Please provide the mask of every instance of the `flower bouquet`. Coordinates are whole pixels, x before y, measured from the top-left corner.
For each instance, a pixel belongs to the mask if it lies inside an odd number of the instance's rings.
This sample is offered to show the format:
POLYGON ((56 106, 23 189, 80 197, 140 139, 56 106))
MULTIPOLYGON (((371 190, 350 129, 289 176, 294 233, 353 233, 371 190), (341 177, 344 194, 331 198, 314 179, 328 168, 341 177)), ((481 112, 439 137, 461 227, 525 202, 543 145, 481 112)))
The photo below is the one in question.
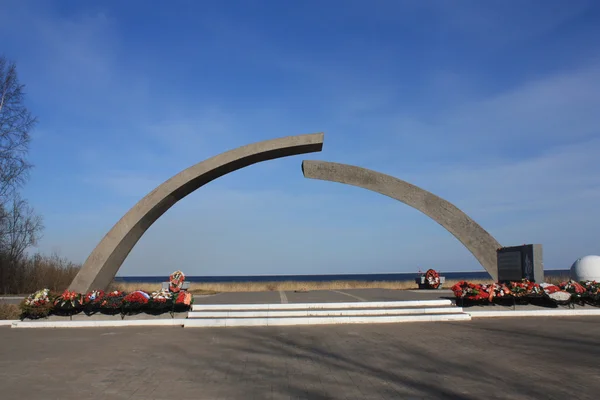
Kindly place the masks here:
POLYGON ((170 312, 173 308, 173 296, 178 295, 172 293, 166 289, 161 289, 161 290, 153 292, 150 297, 149 308, 151 311, 160 313, 169 310, 170 312))
POLYGON ((475 284, 465 281, 460 281, 451 288, 455 295, 455 297, 459 298, 463 300, 467 300, 471 302, 480 302, 485 300, 489 300, 490 294, 489 287, 485 285, 475 284))
POLYGON ((122 311, 129 313, 133 313, 142 311, 149 303, 150 295, 144 291, 138 290, 133 292, 132 292, 123 297, 122 306, 122 311))
POLYGON ((489 294, 490 294, 489 301, 497 303, 505 303, 509 301, 512 303, 513 301, 512 293, 507 285, 503 283, 490 283, 489 294))
POLYGON ((553 284, 547 283, 543 283, 539 285, 543 290, 546 295, 549 295, 561 291, 561 288, 558 286, 553 284))
POLYGON ((584 285, 586 290, 585 299, 589 304, 596 305, 600 305, 600 283, 593 281, 587 281, 584 285))
POLYGON ((523 280, 504 283, 476 284, 465 281, 460 281, 451 288, 456 298, 473 302, 481 302, 486 299, 492 302, 500 302, 511 299, 511 303, 547 305, 551 304, 554 308, 558 304, 571 305, 575 302, 582 304, 586 303, 600 306, 600 283, 595 281, 577 282, 572 280, 556 285, 544 282, 540 284, 524 279, 523 280))
POLYGON ((93 290, 85 295, 83 298, 84 312, 89 315, 94 313, 100 310, 102 302, 105 296, 104 291, 100 290, 93 290))
POLYGON ((189 310, 193 301, 193 297, 191 293, 181 291, 174 296, 174 312, 183 312, 189 310))
POLYGON ((60 315, 71 315, 80 312, 83 308, 83 296, 77 292, 71 291, 67 289, 59 296, 55 299, 53 303, 54 305, 53 312, 60 315))
POLYGON ((532 282, 526 279, 522 280, 526 284, 527 294, 527 295, 530 299, 535 298, 541 298, 545 297, 545 293, 542 287, 538 283, 532 282))
POLYGON ((585 296, 587 291, 586 288, 579 283, 573 280, 569 280, 560 284, 561 289, 571 294, 571 301, 574 302, 583 303, 583 299, 585 296))
POLYGON ((53 303, 49 289, 42 289, 28 296, 21 302, 20 307, 22 314, 22 318, 28 318, 33 319, 44 318, 48 316, 53 307, 53 303))
POLYGON ((438 272, 432 269, 428 269, 425 274, 425 280, 428 287, 428 288, 433 289, 437 289, 440 285, 440 277, 438 272))
POLYGON ((105 314, 113 315, 121 312, 123 301, 125 295, 122 291, 114 290, 106 293, 100 302, 100 311, 105 314))
POLYGON ((175 293, 180 291, 183 286, 183 284, 185 280, 185 276, 183 272, 179 270, 177 270, 172 273, 169 277, 169 289, 170 291, 175 293))
POLYGON ((546 298, 547 298, 556 304, 565 304, 569 303, 571 298, 571 294, 567 292, 562 290, 559 286, 553 284, 547 283, 541 283, 540 286, 542 289, 546 298))

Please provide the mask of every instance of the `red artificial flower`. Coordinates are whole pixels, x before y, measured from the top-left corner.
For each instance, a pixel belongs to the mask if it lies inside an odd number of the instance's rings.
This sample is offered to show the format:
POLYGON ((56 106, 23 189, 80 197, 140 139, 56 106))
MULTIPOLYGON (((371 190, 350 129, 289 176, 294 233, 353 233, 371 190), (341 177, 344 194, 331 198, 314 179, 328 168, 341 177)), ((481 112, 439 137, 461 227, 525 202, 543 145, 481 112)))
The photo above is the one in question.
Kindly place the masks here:
POLYGON ((575 281, 571 280, 570 281, 561 283, 560 286, 562 289, 572 293, 581 294, 585 293, 587 291, 586 290, 582 285, 575 281))
POLYGON ((84 298, 84 302, 87 304, 93 302, 97 302, 101 301, 104 297, 105 295, 104 291, 100 290, 96 291, 92 291, 86 294, 84 298))
POLYGON ((586 289, 580 284, 576 282, 572 282, 572 285, 575 290, 575 292, 581 294, 586 292, 586 289))
POLYGON ((469 284, 465 281, 459 281, 459 282, 452 286, 451 289, 456 297, 463 297, 464 290, 462 289, 469 284))
POLYGON ((553 285, 548 285, 544 287, 544 291, 548 294, 556 293, 557 292, 561 291, 561 289, 559 286, 553 285))
POLYGON ((144 296, 141 292, 137 291, 129 294, 124 297, 123 300, 124 302, 135 303, 145 304, 148 303, 148 297, 144 296))
POLYGON ((190 305, 191 303, 192 296, 191 293, 180 291, 177 296, 175 303, 178 304, 190 305))
POLYGON ((64 291, 60 297, 64 300, 68 300, 67 301, 76 299, 78 297, 78 293, 77 293, 74 291, 69 291, 68 289, 64 291))

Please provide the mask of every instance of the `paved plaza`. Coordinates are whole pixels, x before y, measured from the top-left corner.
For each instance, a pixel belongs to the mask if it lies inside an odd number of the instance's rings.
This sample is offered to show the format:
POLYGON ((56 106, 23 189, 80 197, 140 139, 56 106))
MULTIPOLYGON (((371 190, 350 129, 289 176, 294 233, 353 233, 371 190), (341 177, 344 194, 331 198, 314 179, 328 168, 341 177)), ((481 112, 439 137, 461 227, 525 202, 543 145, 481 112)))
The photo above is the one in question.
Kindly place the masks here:
POLYGON ((304 292, 288 291, 253 292, 223 292, 215 295, 203 296, 194 296, 194 304, 269 304, 286 302, 289 303, 318 303, 323 302, 334 303, 349 302, 372 301, 396 301, 419 300, 450 299, 455 300, 451 290, 442 289, 436 290, 404 290, 382 289, 341 289, 339 290, 316 290, 304 292))
POLYGON ((0 399, 157 399, 174 398, 197 399, 439 399, 596 399, 600 390, 600 318, 592 317, 540 318, 517 318, 490 319, 461 322, 238 328, 142 328, 22 329, 0 328, 0 399))
MULTIPOLYGON (((366 302, 406 301, 423 300, 437 300, 444 299, 457 303, 452 291, 448 289, 430 290, 405 290, 383 289, 373 288, 375 289, 351 289, 329 290, 319 290, 304 292, 285 291, 257 292, 225 292, 214 295, 204 296, 195 296, 193 304, 262 304, 295 303, 319 303, 366 302)), ((464 310, 475 311, 503 311, 510 312, 514 310, 540 310, 547 309, 551 305, 540 306, 529 304, 515 305, 506 305, 485 304, 481 305, 467 305, 464 310)), ((568 306, 557 306, 556 309, 567 310, 568 306)), ((584 309, 596 309, 588 306, 584 309)), ((583 309, 579 306, 573 307, 577 309, 583 309)), ((459 300, 458 306, 463 305, 459 300)))

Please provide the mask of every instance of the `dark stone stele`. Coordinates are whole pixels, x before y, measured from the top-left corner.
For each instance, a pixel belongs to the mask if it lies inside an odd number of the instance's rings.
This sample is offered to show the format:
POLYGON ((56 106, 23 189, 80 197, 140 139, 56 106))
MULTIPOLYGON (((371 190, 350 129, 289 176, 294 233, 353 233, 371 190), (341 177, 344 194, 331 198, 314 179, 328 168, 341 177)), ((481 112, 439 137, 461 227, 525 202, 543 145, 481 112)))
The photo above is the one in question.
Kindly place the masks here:
POLYGON ((229 173, 256 163, 283 157, 321 151, 323 146, 324 133, 309 134, 283 137, 250 144, 220 154, 196 164, 182 171, 160 185, 149 193, 130 209, 110 230, 91 253, 69 287, 69 289, 83 294, 92 289, 106 289, 132 249, 149 227, 179 200, 206 184, 229 173))
POLYGON ((520 281, 523 279, 527 279, 533 282, 540 283, 544 281, 542 246, 541 244, 525 244, 525 245, 505 247, 497 249, 498 271, 498 281, 502 282, 515 281, 520 281))
POLYGON ((404 203, 420 211, 441 225, 456 237, 476 258, 495 281, 498 276, 496 250, 502 246, 488 232, 458 208, 449 202, 427 191, 398 178, 357 166, 322 161, 304 160, 302 164, 302 171, 306 178, 336 182, 359 187, 385 195, 404 203))

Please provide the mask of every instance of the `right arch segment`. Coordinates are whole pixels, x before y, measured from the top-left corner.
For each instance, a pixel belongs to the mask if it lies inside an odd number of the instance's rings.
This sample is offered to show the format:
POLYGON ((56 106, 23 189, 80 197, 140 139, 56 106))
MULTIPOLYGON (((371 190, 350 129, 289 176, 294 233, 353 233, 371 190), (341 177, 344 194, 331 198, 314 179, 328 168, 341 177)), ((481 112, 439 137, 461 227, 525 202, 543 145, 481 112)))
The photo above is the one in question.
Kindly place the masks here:
POLYGON ((402 202, 420 211, 434 220, 455 236, 475 257, 490 275, 495 282, 498 278, 497 263, 497 249, 501 247, 498 241, 467 215, 451 203, 427 191, 407 182, 388 175, 356 166, 322 161, 305 160, 301 163, 304 177, 308 178, 341 183, 359 187, 382 194, 402 202))

